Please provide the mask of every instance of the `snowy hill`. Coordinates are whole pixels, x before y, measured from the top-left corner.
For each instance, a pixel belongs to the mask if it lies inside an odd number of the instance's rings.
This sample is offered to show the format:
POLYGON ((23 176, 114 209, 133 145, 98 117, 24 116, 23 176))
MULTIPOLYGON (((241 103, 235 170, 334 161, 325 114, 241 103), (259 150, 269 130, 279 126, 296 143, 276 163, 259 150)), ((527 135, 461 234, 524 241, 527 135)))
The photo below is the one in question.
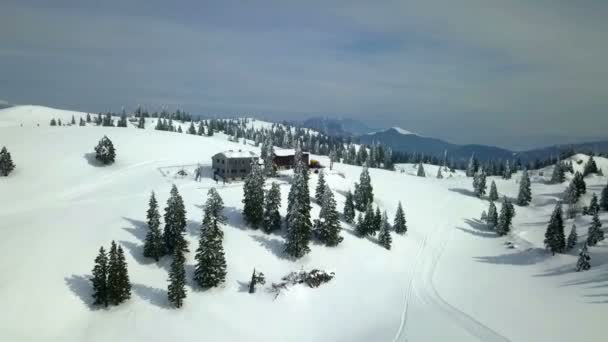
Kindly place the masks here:
MULTIPOLYGON (((405 236, 393 235, 393 247, 389 252, 375 243, 375 239, 360 239, 353 234, 353 227, 343 223, 343 242, 333 249, 312 243, 310 254, 297 261, 288 260, 283 253, 284 237, 280 234, 267 235, 247 227, 242 218, 242 183, 216 184, 210 177, 196 183, 191 172, 198 163, 208 168, 211 156, 219 151, 240 149, 260 152, 257 147, 229 142, 223 134, 206 137, 158 131, 149 122, 146 129, 86 126, 49 127, 51 117, 67 120, 87 114, 33 106, 22 106, 0 110, 0 146, 7 146, 17 167, 9 177, 0 177, 0 249, 4 252, 0 262, 0 338, 4 341, 164 341, 168 340, 249 341, 602 341, 606 335, 603 326, 608 308, 608 241, 591 248, 592 270, 575 273, 576 251, 553 256, 543 249, 544 232, 550 215, 567 184, 548 185, 542 180, 551 174, 533 175, 531 207, 518 207, 511 236, 498 238, 477 220, 489 202, 472 197, 471 180, 458 172, 451 178, 435 179, 436 169, 426 164, 427 178, 415 177, 412 165, 401 165, 405 173, 370 168, 376 203, 393 218, 399 200, 403 203, 409 230, 405 236), (176 184, 186 204, 190 250, 187 257, 188 296, 182 309, 172 309, 166 298, 169 256, 157 263, 142 257, 143 240, 146 233, 145 213, 150 192, 154 191, 163 209, 172 184, 176 184), (203 291, 192 284, 194 256, 207 190, 215 185, 225 203, 228 224, 223 228, 228 275, 225 286, 203 291), (108 246, 113 239, 126 249, 133 294, 128 303, 105 310, 91 307, 90 274, 99 246, 108 246), (267 285, 293 270, 317 268, 335 271, 336 279, 316 289, 298 285, 276 297, 263 290, 251 295, 245 289, 254 267, 266 274, 267 285), (100 167, 92 157, 93 147, 104 134, 111 138, 118 152, 115 164, 100 167), (514 241, 515 249, 506 249, 504 242, 514 241), (184 178, 176 175, 182 168, 190 174, 184 178)), ((346 193, 358 179, 362 168, 337 163, 325 176, 341 211, 346 193)), ((510 180, 494 179, 502 196, 517 197, 518 173, 510 180)), ((590 176, 586 179, 588 192, 581 203, 587 204, 592 192, 599 193, 607 181, 606 177, 590 176)), ((285 216, 290 170, 276 180, 281 186, 282 202, 281 214, 285 216)), ((575 220, 581 242, 586 238, 590 216, 578 216, 575 220)), ((608 172, 608 159, 596 158, 599 167, 608 172)), ((318 175, 311 174, 310 189, 314 189, 318 175)), ((316 218, 320 208, 313 202, 312 218, 316 218)), ((608 225, 608 213, 600 215, 605 229, 608 225)), ((577 154, 573 159, 586 161, 587 156, 577 154)), ((326 157, 312 156, 327 165, 326 157)), ((566 233, 574 221, 566 220, 566 233)))

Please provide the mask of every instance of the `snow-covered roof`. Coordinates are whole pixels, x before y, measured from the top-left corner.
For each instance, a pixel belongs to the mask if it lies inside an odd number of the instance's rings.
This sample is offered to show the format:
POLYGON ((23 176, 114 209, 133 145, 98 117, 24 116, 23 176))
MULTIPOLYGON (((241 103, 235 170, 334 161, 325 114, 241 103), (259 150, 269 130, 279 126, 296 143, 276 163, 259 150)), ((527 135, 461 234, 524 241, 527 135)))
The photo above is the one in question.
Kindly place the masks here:
MULTIPOLYGON (((275 147, 274 151, 274 155, 276 156, 283 157, 291 156, 295 156, 295 149, 276 149, 275 147)), ((308 152, 303 152, 303 154, 308 154, 308 152)))
POLYGON ((244 151, 240 150, 236 151, 232 150, 224 151, 225 152, 218 153, 223 155, 227 158, 251 158, 258 157, 254 152, 248 151, 244 151))

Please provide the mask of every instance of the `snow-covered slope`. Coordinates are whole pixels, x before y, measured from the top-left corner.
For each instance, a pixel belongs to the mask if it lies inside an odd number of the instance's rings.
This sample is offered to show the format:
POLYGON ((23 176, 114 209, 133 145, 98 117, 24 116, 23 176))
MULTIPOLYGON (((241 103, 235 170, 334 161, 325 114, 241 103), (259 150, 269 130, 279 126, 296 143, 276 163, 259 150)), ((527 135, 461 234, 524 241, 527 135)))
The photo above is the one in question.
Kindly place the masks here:
MULTIPOLYGON (((312 244, 310 254, 297 261, 288 260, 282 253, 284 237, 251 230, 242 221, 242 184, 217 185, 208 177, 197 183, 192 177, 176 178, 176 171, 182 168, 189 172, 197 163, 208 165, 213 154, 228 149, 258 150, 253 146, 231 143, 222 134, 206 137, 131 128, 97 127, 48 127, 50 117, 70 119, 73 112, 26 106, 0 110, 0 144, 8 147, 18 168, 8 177, 0 177, 0 251, 0 341, 164 341, 168 340, 249 341, 602 341, 607 336, 603 325, 608 308, 608 242, 591 249, 593 269, 583 273, 573 272, 576 251, 554 257, 542 249, 543 234, 552 209, 567 184, 547 185, 533 175, 533 204, 527 208, 518 207, 512 237, 497 238, 476 220, 489 203, 471 196, 471 179, 460 176, 435 180, 436 169, 426 165, 428 178, 377 169, 370 170, 377 205, 393 216, 399 200, 403 202, 410 231, 404 236, 393 236, 393 248, 388 252, 372 240, 354 237, 351 226, 344 224, 344 242, 335 249, 312 244), (145 213, 150 192, 154 190, 163 208, 173 182, 179 187, 188 211, 188 236, 191 252, 187 254, 188 296, 182 309, 171 309, 166 299, 168 256, 157 264, 141 256, 145 232, 145 213), (211 186, 216 186, 225 203, 229 223, 224 227, 228 272, 225 286, 203 292, 191 283, 194 256, 206 193, 211 186), (89 276, 99 247, 108 246, 113 239, 126 248, 133 294, 128 303, 105 310, 91 307, 89 276), (297 286, 275 298, 264 290, 250 296, 245 288, 254 267, 265 273, 269 284, 292 270, 318 268, 335 270, 336 279, 316 289, 297 286), (100 168, 92 158, 93 147, 104 134, 111 138, 118 151, 116 164, 100 168), (516 249, 505 249, 504 241, 515 241, 516 249)), ((342 209, 345 194, 357 180, 362 168, 337 163, 326 178, 342 209)), ((494 179, 501 194, 516 197, 518 174, 511 180, 494 179)), ((599 192, 607 178, 593 176, 587 179, 589 192, 599 192)), ((575 219, 581 240, 586 238, 589 216, 575 219)), ((279 178, 283 200, 282 215, 285 211, 289 176, 279 178)), ((608 166, 608 160, 596 158, 599 167, 608 166)), ((313 190, 318 176, 312 174, 310 186, 313 190)), ((320 208, 313 203, 313 219, 320 208)), ((600 216, 606 227, 608 215, 600 216)), ((325 157, 313 156, 325 164, 325 157)))

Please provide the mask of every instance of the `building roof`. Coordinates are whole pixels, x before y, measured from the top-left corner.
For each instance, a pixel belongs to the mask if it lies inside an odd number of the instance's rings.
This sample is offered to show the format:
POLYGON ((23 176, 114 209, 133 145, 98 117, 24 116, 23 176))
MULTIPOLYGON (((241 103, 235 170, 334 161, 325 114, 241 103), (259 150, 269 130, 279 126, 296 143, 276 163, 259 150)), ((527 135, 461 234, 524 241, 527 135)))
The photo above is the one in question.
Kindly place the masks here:
MULTIPOLYGON (((295 150, 293 149, 276 149, 275 147, 274 151, 274 155, 280 157, 296 156, 295 155, 295 150)), ((303 152, 303 154, 310 154, 307 152, 303 152)))
POLYGON ((257 158, 258 156, 254 152, 248 151, 244 151, 240 150, 236 151, 232 150, 228 150, 228 151, 221 152, 215 155, 222 155, 226 158, 257 158))

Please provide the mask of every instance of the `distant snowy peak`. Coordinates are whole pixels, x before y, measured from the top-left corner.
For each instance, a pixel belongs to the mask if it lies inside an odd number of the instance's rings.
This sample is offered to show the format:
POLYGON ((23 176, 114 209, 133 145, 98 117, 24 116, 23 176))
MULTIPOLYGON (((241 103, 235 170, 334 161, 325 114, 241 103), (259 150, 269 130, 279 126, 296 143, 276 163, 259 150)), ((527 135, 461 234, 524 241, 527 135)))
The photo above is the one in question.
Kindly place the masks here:
POLYGON ((405 135, 413 135, 420 136, 419 134, 406 130, 400 127, 395 126, 381 131, 379 131, 368 133, 368 135, 372 135, 380 133, 387 133, 391 131, 394 131, 400 134, 405 135))

